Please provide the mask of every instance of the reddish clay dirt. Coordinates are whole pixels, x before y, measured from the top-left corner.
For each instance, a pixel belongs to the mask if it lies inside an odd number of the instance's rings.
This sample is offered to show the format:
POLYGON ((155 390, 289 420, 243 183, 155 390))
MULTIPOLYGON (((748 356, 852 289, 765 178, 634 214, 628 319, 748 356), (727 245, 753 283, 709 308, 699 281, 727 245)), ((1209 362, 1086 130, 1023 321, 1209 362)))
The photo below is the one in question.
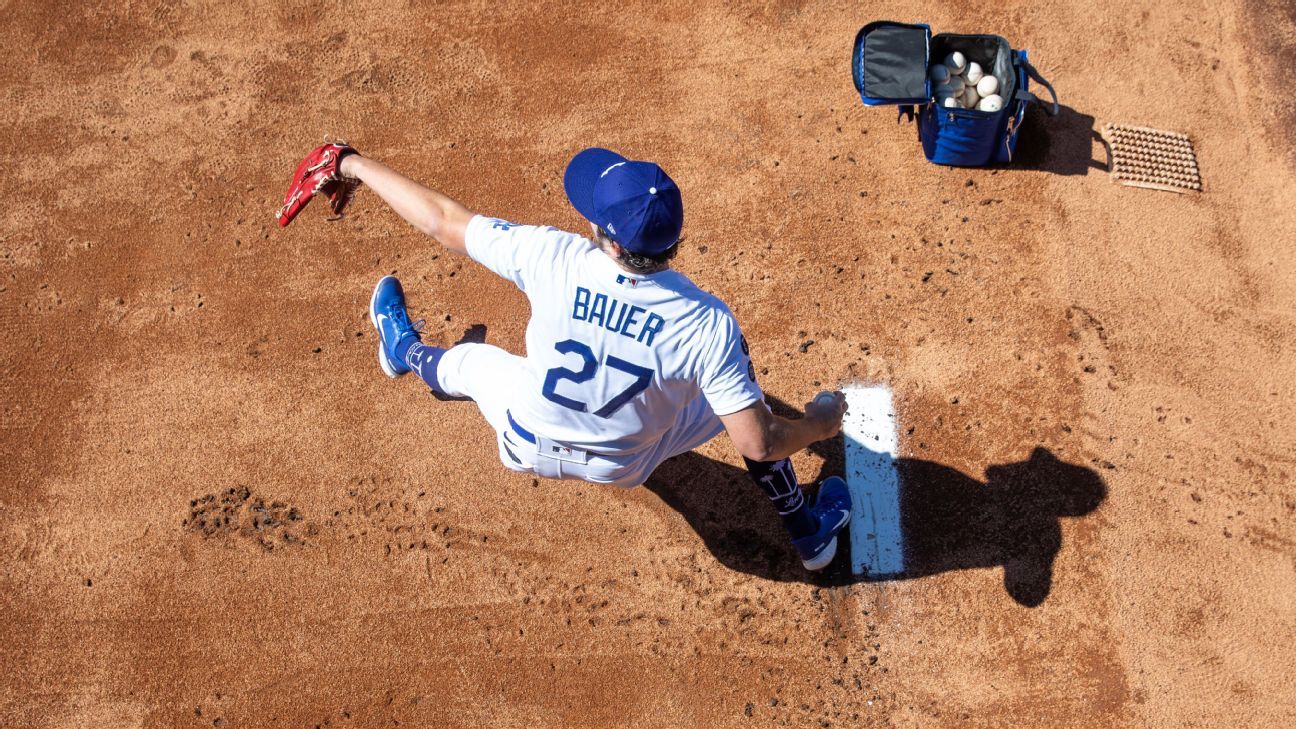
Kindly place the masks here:
MULTIPOLYGON (((0 88, 6 196, 0 240, 4 489, 0 493, 0 726, 184 726, 1291 726, 1296 723, 1296 509, 1293 422, 1296 373, 1296 169, 1286 88, 1296 22, 1286 2, 1051 1, 1026 9, 1003 3, 764 3, 740 10, 727 3, 567 4, 166 3, 7 3, 0 88), (376 367, 365 303, 378 276, 399 271, 434 341, 478 337, 518 351, 527 314, 523 296, 467 261, 441 253, 362 190, 350 220, 330 224, 316 207, 285 232, 271 218, 293 165, 324 133, 343 134, 367 151, 495 216, 580 228, 561 191, 561 170, 574 151, 594 143, 660 161, 684 188, 689 242, 677 265, 734 306, 770 395, 798 405, 822 386, 863 379, 893 386, 901 425, 911 578, 855 584, 839 571, 814 581, 798 568, 768 504, 747 485, 725 437, 662 468, 649 487, 630 492, 514 476, 498 465, 490 432, 470 403, 438 402, 416 383, 388 381, 376 367), (858 27, 878 17, 929 22, 940 32, 997 32, 1030 51, 1067 106, 1057 120, 1031 119, 1016 166, 995 171, 932 167, 892 110, 863 108, 849 80, 849 46, 858 27), (1196 141, 1206 191, 1186 196, 1117 187, 1108 180, 1091 131, 1108 120, 1185 131, 1196 141)), ((795 459, 804 481, 838 466, 840 447, 828 444, 795 459)))

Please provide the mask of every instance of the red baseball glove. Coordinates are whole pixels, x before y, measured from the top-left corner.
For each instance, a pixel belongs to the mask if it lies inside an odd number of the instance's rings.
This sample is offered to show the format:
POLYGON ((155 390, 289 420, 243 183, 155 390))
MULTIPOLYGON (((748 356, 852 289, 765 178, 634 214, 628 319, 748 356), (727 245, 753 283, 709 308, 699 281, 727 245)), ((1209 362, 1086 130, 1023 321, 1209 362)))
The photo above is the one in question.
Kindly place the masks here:
POLYGON ((280 227, 287 226, 310 201, 317 194, 324 194, 328 196, 334 215, 340 217, 361 183, 358 179, 343 177, 340 172, 340 163, 345 156, 359 153, 342 140, 332 143, 327 143, 313 150, 301 163, 295 173, 282 206, 276 214, 280 227))

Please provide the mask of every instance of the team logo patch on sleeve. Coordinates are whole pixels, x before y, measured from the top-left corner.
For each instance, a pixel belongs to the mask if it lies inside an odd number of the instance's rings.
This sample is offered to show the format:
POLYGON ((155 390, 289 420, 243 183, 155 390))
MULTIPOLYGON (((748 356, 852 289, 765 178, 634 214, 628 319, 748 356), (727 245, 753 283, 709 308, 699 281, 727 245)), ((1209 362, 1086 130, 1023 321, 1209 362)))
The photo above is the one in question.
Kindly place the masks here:
POLYGON ((491 227, 495 229, 507 232, 511 229, 519 226, 519 224, 499 219, 491 219, 491 227))

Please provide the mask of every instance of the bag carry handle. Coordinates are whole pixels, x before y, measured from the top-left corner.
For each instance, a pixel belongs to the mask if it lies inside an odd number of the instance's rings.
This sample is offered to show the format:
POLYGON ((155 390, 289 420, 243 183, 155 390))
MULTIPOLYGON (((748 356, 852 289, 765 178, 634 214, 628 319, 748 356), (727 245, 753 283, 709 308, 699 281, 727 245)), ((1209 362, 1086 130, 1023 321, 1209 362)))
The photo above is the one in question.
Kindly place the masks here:
POLYGON ((1058 97, 1052 85, 1042 77, 1029 61, 1024 58, 1019 58, 1018 63, 1031 79, 1043 86, 1047 89, 1052 97, 1051 107, 1045 104, 1034 94, 1028 91, 1020 90, 1016 91, 1014 95, 1016 99, 1031 102, 1040 102, 1049 116, 1058 116, 1059 110, 1058 97))

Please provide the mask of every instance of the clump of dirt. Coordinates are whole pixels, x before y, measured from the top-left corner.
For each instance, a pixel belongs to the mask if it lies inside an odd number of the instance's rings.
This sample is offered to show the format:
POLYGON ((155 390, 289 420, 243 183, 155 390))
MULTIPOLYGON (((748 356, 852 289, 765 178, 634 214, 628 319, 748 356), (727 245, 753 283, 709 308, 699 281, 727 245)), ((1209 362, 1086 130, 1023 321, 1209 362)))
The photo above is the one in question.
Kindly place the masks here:
POLYGON ((190 500, 190 513, 181 524, 186 531, 202 535, 203 539, 240 537, 253 540, 266 551, 307 543, 305 537, 315 534, 313 526, 306 524, 299 509, 277 500, 270 501, 255 495, 248 486, 241 485, 229 488, 219 494, 213 493, 190 500))

